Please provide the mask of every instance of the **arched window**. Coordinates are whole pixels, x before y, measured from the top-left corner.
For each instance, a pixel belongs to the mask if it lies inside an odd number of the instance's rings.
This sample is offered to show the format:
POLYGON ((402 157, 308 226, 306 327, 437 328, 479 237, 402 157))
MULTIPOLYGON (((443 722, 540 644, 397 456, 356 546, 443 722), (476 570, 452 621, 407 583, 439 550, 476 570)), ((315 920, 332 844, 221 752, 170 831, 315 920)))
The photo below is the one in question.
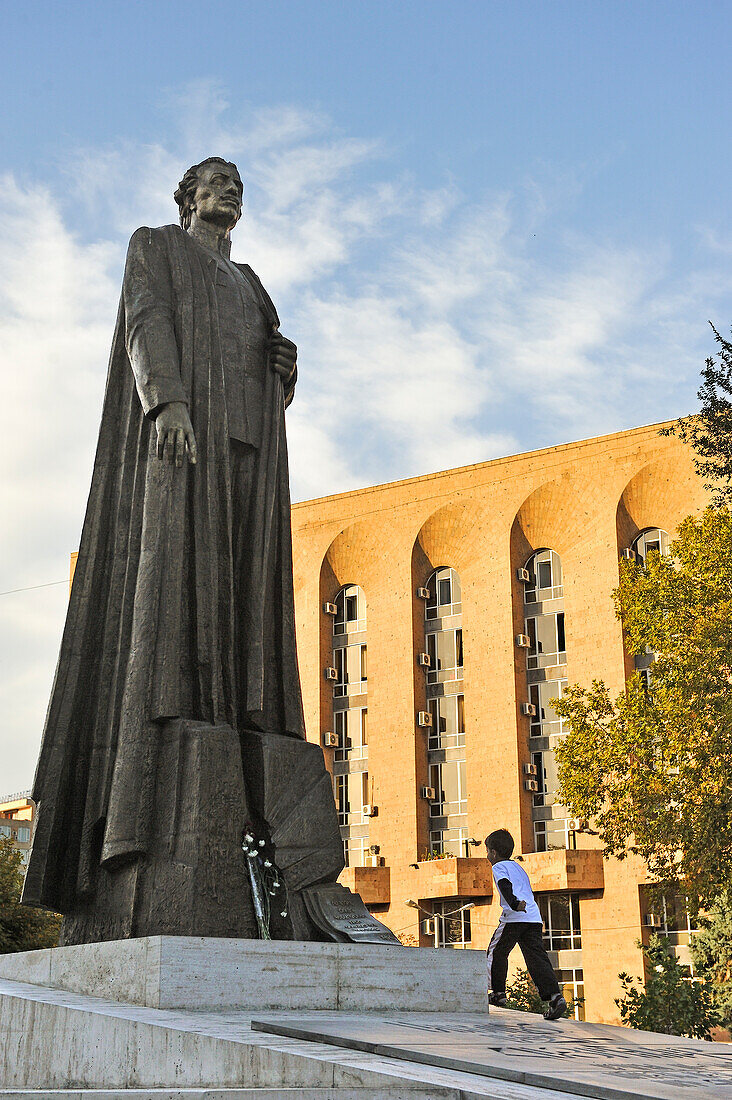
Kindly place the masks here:
POLYGON ((670 539, 668 534, 665 530, 657 528, 648 528, 641 532, 633 543, 632 548, 639 563, 644 566, 649 553, 655 552, 665 557, 669 551, 670 539))
POLYGON ((356 585, 348 585, 341 589, 337 595, 335 601, 337 611, 334 622, 333 635, 340 635, 359 632, 366 629, 366 608, 364 595, 362 589, 356 585))
POLYGON ((551 705, 551 700, 560 698, 566 686, 566 646, 563 577, 561 558, 552 548, 544 548, 533 553, 518 574, 523 582, 524 626, 526 657, 526 694, 521 711, 528 719, 528 739, 533 774, 523 777, 530 791, 534 783, 532 813, 535 847, 537 851, 576 847, 575 833, 571 830, 563 808, 555 803, 558 783, 554 752, 557 739, 567 731, 551 705))
POLYGON ((428 596, 425 605, 425 634, 427 707, 431 717, 428 738, 429 785, 433 793, 430 804, 430 851, 461 856, 467 854, 468 833, 465 770, 465 720, 464 713, 462 603, 460 578, 455 569, 443 567, 434 571, 427 581, 428 596))
POLYGON ((365 865, 369 836, 369 817, 368 732, 366 602, 362 589, 356 585, 346 585, 338 592, 334 601, 336 612, 333 621, 332 646, 334 678, 333 683, 333 733, 335 737, 333 768, 335 794, 345 858, 347 867, 365 865))
POLYGON ((456 614, 462 614, 461 587, 459 575, 454 569, 446 567, 437 570, 432 574, 427 584, 429 595, 426 605, 425 613, 428 620, 447 617, 456 614))
POLYGON ((525 583, 524 603, 539 602, 563 597, 563 589, 561 559, 553 549, 544 549, 533 554, 529 559, 525 567, 529 575, 529 579, 525 583))

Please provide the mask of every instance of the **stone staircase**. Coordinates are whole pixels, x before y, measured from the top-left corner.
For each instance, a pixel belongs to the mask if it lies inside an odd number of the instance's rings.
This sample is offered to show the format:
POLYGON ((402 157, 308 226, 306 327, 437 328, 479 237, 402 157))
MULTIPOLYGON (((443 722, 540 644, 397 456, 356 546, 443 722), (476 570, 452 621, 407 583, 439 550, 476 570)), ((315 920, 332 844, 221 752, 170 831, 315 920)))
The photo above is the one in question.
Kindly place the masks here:
POLYGON ((382 1089, 364 1088, 251 1088, 231 1089, 227 1088, 183 1089, 135 1089, 113 1090, 84 1089, 36 1090, 0 1090, 1 1100, 97 1100, 250 1100, 336 1100, 414 1100, 428 1100, 435 1095, 455 1097, 461 1095, 453 1090, 448 1092, 435 1094, 433 1090, 422 1087, 404 1088, 390 1086, 382 1089))
MULTIPOLYGON (((252 1011, 203 1012, 155 1009, 0 978, 0 1099, 7 1100, 32 1097, 83 1100, 227 1100, 250 1097, 266 1100, 452 1100, 536 1100, 535 1088, 471 1074, 254 1030, 251 1026, 252 1011)), ((540 1100, 569 1100, 565 1092, 548 1089, 540 1100)))

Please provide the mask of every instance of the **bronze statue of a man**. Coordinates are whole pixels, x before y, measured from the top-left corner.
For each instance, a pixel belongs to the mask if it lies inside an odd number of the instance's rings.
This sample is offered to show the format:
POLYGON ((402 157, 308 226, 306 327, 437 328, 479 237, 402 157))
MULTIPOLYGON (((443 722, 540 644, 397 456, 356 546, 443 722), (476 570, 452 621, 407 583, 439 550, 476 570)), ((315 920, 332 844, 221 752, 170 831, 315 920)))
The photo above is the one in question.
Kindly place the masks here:
MULTIPOLYGON (((254 822, 283 860, 302 867, 291 888, 336 878, 342 862, 331 790, 318 748, 305 742, 295 642, 289 496, 284 414, 296 381, 296 346, 280 334, 276 309, 251 267, 230 261, 230 232, 241 216, 243 187, 236 165, 211 157, 186 172, 175 194, 181 224, 138 229, 131 238, 110 362, 94 472, 62 645, 34 787, 39 812, 23 901, 62 911, 65 943, 156 933, 256 935, 238 841, 245 821, 254 822), (309 814, 329 838, 309 874, 303 876, 302 821, 277 802, 303 782, 309 767, 319 809, 309 814)), ((302 927, 281 926, 279 936, 308 936, 302 927)))

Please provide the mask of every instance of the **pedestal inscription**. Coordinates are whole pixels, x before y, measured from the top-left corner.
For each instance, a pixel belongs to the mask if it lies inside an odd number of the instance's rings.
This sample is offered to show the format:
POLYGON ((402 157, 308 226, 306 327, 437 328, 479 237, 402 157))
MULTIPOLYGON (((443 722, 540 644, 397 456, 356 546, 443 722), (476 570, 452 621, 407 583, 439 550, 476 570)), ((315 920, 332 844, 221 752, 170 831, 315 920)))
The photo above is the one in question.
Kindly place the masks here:
POLYGON ((330 883, 316 886, 303 890, 302 894, 309 916, 319 929, 338 942, 399 944, 397 937, 385 926, 369 913, 360 897, 338 883, 330 883))

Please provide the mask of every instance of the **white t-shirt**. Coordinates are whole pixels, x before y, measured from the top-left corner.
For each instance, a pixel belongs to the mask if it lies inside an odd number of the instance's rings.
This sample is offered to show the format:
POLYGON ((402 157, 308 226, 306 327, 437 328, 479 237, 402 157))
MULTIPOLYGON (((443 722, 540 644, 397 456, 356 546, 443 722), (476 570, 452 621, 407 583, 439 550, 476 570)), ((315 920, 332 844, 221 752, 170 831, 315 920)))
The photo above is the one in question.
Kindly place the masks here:
POLYGON ((500 896, 503 910, 501 918, 502 923, 510 923, 521 922, 542 924, 542 917, 533 895, 529 878, 524 869, 517 863, 509 859, 494 864, 492 868, 494 880, 500 896), (515 899, 526 901, 526 911, 514 911, 500 892, 498 885, 500 879, 506 879, 510 881, 515 899))

